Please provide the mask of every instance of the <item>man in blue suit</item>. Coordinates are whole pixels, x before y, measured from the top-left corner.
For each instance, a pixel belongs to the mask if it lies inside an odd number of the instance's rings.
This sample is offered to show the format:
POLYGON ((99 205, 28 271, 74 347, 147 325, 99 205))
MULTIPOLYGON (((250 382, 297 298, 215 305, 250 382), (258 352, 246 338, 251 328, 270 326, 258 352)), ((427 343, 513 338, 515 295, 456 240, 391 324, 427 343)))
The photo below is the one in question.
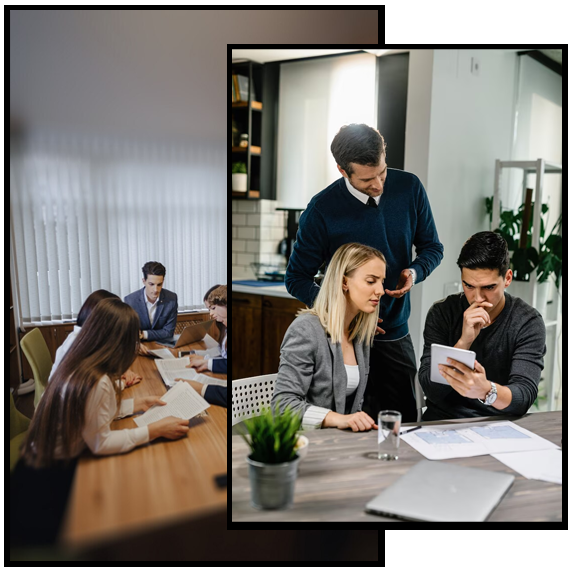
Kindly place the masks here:
POLYGON ((163 288, 163 284, 166 271, 164 266, 158 262, 151 261, 142 266, 144 288, 130 294, 124 298, 125 303, 129 304, 138 314, 140 321, 140 340, 154 341, 173 337, 177 320, 178 300, 176 294, 163 288))

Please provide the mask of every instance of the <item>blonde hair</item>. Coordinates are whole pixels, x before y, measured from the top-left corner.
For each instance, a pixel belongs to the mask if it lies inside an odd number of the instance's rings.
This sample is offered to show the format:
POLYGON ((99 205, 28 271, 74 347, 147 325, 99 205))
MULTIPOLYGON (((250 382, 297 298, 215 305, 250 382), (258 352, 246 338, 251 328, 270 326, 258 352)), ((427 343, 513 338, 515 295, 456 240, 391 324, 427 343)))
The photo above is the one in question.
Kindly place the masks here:
MULTIPOLYGON (((348 243, 337 249, 332 258, 326 272, 319 292, 311 309, 303 309, 297 314, 312 314, 316 315, 333 343, 340 343, 345 326, 346 306, 346 300, 342 286, 344 277, 351 277, 354 271, 373 258, 378 258, 386 264, 385 256, 377 249, 358 243, 348 243)), ((380 303, 374 312, 368 314, 360 310, 349 326, 349 340, 357 339, 362 343, 372 345, 378 321, 380 303)))

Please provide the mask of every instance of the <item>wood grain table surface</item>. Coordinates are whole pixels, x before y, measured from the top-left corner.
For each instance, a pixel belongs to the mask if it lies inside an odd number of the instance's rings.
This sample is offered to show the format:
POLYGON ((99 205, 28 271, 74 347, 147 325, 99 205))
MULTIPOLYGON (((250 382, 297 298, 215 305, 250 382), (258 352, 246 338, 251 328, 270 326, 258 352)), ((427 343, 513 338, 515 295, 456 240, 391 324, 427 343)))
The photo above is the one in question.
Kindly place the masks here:
MULTIPOLYGON (((150 531, 154 528, 227 510, 227 488, 220 489, 215 485, 214 476, 227 473, 227 409, 212 405, 207 411, 207 416, 194 419, 187 436, 180 440, 171 441, 161 438, 123 454, 108 456, 94 456, 87 450, 79 460, 61 534, 61 545, 71 549, 90 547, 100 542, 150 531)), ((124 390, 123 398, 140 397, 148 395, 162 396, 167 391, 152 357, 138 356, 130 368, 144 378, 141 382, 124 390)), ((135 428, 136 424, 131 417, 113 422, 113 429, 135 428)), ((197 342, 172 351, 176 357, 178 350, 205 349, 204 342, 197 342)), ((148 348, 163 348, 155 342, 145 343, 148 348)), ((224 379, 227 375, 205 372, 210 376, 224 379)))
MULTIPOLYGON (((250 487, 246 459, 249 449, 240 435, 232 436, 232 522, 279 521, 356 521, 373 523, 402 521, 365 512, 365 504, 403 475, 416 463, 425 457, 401 439, 398 461, 384 461, 370 458, 369 454, 377 452, 377 432, 356 432, 334 429, 323 429, 304 432, 309 441, 307 456, 300 462, 293 506, 286 510, 261 511, 250 505, 250 487)), ((444 460, 453 464, 511 473, 517 478, 506 495, 489 517, 488 521, 562 521, 562 485, 536 480, 527 479, 489 455, 444 460)), ((529 414, 518 418, 478 418, 473 421, 509 420, 560 446, 562 435, 562 412, 546 412, 529 414)), ((460 419, 447 422, 422 422, 422 425, 434 425, 464 423, 470 419, 460 419)), ((419 424, 403 424, 409 426, 419 424)))

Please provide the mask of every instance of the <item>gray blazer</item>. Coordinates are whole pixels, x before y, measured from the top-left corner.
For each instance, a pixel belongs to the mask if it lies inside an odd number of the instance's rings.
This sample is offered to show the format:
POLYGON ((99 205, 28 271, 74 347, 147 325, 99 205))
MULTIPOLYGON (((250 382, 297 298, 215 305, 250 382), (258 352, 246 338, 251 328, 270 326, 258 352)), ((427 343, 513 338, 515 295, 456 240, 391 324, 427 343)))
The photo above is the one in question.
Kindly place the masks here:
POLYGON ((370 347, 354 342, 355 353, 360 373, 360 380, 351 409, 345 410, 346 402, 347 376, 340 343, 332 343, 322 326, 318 317, 311 314, 302 314, 295 319, 287 330, 281 348, 280 364, 271 405, 274 410, 279 402, 281 411, 288 407, 298 412, 302 419, 306 410, 312 405, 323 407, 341 414, 350 414, 361 410, 369 371, 370 357, 370 347))

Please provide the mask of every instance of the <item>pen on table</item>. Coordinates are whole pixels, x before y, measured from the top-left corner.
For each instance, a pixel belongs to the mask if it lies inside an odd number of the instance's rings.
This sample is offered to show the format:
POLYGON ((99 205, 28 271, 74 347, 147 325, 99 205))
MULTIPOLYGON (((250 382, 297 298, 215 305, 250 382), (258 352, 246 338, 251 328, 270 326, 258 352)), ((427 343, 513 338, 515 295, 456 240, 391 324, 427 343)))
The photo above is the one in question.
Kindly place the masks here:
POLYGON ((421 429, 422 426, 418 426, 407 430, 400 435, 404 435, 417 430, 420 429, 421 429))

